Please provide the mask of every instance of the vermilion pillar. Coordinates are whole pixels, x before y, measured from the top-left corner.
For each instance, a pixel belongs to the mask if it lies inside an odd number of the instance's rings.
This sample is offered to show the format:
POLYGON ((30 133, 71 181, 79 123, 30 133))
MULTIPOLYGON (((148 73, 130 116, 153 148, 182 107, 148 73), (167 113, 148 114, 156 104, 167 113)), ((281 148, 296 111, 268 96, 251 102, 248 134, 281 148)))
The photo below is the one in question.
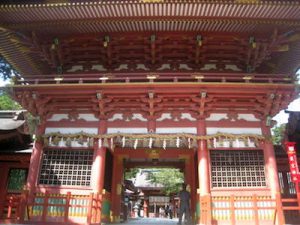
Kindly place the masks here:
POLYGON ((120 222, 121 204, 121 194, 122 190, 123 174, 123 158, 122 156, 114 155, 113 166, 113 174, 112 193, 112 210, 113 222, 120 222))
POLYGON ((195 175, 195 170, 194 161, 192 155, 188 155, 190 156, 185 160, 185 183, 190 186, 191 200, 191 207, 192 217, 194 214, 195 210, 195 206, 196 202, 195 199, 196 195, 195 186, 195 179, 193 179, 195 175))
MULTIPOLYGON (((277 193, 280 193, 280 187, 279 182, 278 173, 275 155, 274 148, 272 143, 271 140, 265 140, 263 146, 265 162, 265 164, 267 179, 270 189, 272 197, 274 197, 275 198, 277 193)), ((271 133, 270 128, 265 125, 265 121, 263 122, 262 123, 262 134, 267 137, 271 137, 271 133)))
MULTIPOLYGON (((34 193, 36 188, 38 178, 38 174, 42 155, 43 147, 42 141, 38 139, 37 138, 34 142, 33 149, 31 156, 29 169, 28 173, 27 182, 26 186, 29 191, 30 197, 34 193)), ((37 137, 44 134, 45 132, 45 124, 43 123, 37 128, 37 132, 36 133, 37 137)))
MULTIPOLYGON (((273 145, 271 141, 271 140, 265 140, 263 146, 265 164, 267 181, 269 185, 272 198, 276 199, 277 213, 276 212, 275 224, 278 225, 284 224, 284 216, 282 206, 280 187, 278 173, 276 161, 274 149, 273 145)), ((270 129, 271 128, 266 126, 266 121, 262 121, 262 125, 261 126, 263 135, 270 138, 271 137, 271 133, 270 129)))
MULTIPOLYGON (((98 146, 98 142, 95 142, 94 145, 94 152, 93 171, 93 190, 101 194, 104 186, 105 166, 105 160, 106 152, 106 148, 101 146, 98 146)), ((107 121, 105 120, 101 120, 99 121, 98 134, 105 134, 107 130, 107 121)))
MULTIPOLYGON (((105 166, 106 148, 98 145, 97 139, 94 143, 94 157, 93 161, 92 180, 92 186, 93 190, 95 193, 99 193, 100 201, 100 209, 102 209, 102 199, 104 184, 105 170, 105 166)), ((99 120, 98 134, 105 134, 107 130, 107 121, 105 120, 99 120)), ((99 212, 100 216, 98 217, 100 221, 96 221, 100 223, 101 223, 101 211, 99 212)))
MULTIPOLYGON (((209 152, 207 146, 207 141, 203 140, 200 140, 198 144, 198 152, 197 150, 198 156, 198 171, 200 197, 206 195, 210 193, 210 184, 209 165, 209 152)), ((199 120, 198 123, 197 131, 198 135, 206 135, 206 124, 204 120, 199 120)))
MULTIPOLYGON (((197 150, 198 158, 198 171, 199 189, 198 194, 199 192, 199 200, 200 216, 198 222, 197 220, 197 224, 206 225, 210 225, 211 223, 211 213, 210 206, 211 202, 210 193, 210 185, 209 162, 209 151, 207 147, 207 141, 205 140, 200 140, 198 143, 198 152, 197 150)), ((197 131, 198 135, 202 136, 206 135, 206 124, 204 119, 198 121, 197 131)))
POLYGON ((190 167, 191 186, 191 209, 194 214, 192 215, 195 215, 196 197, 196 188, 195 175, 196 171, 195 168, 195 164, 194 155, 191 155, 190 160, 191 169, 190 167))
POLYGON ((147 197, 145 196, 143 207, 144 211, 144 217, 146 217, 147 219, 148 215, 148 195, 147 197))

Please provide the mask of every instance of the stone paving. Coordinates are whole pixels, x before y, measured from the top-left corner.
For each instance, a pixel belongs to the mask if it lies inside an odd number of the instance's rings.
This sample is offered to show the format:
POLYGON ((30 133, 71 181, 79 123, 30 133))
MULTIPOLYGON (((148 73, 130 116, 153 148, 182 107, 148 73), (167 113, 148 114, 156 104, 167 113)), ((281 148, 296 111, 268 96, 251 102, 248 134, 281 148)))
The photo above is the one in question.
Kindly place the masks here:
POLYGON ((116 224, 113 225, 155 225, 176 225, 178 223, 178 219, 177 218, 173 219, 161 218, 137 218, 135 219, 129 219, 126 223, 116 224))

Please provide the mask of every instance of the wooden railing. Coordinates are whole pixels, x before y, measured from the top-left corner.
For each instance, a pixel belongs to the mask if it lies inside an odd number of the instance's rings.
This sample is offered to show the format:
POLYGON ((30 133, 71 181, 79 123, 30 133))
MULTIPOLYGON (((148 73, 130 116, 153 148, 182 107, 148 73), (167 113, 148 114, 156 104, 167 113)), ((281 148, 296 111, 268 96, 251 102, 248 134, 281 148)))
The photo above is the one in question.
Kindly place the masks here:
MULTIPOLYGON (((221 221, 228 221, 231 225, 242 224, 246 222, 250 223, 254 225, 259 225, 260 221, 264 221, 268 220, 270 223, 275 224, 277 223, 282 225, 285 224, 285 220, 284 216, 283 211, 294 210, 299 210, 299 207, 283 207, 281 204, 287 200, 283 199, 282 201, 280 194, 278 194, 275 199, 268 196, 260 196, 256 195, 248 196, 237 196, 233 195, 227 196, 216 196, 210 197, 209 195, 200 198, 200 219, 201 223, 208 225, 212 225, 217 224, 221 221)), ((297 203, 297 198, 292 201, 297 203)))
MULTIPOLYGON (((298 223, 299 225, 300 221, 300 209, 299 200, 298 201, 297 198, 284 198, 282 200, 282 208, 284 212, 286 223, 293 224, 298 223)), ((297 197, 300 199, 300 196, 297 197)))
POLYGON ((4 201, 0 203, 1 209, 0 216, 1 214, 1 219, 8 220, 18 220, 20 216, 20 208, 21 198, 21 194, 7 194, 7 195, 4 201))
MULTIPOLYGON (((8 195, 5 202, 1 203, 2 209, 2 219, 20 222, 28 221, 33 222, 59 222, 61 223, 76 222, 88 224, 100 222, 103 215, 101 214, 103 206, 103 201, 109 201, 109 192, 104 195, 97 193, 90 193, 90 195, 73 195, 69 192, 65 194, 37 193, 33 196, 29 196, 27 190, 21 195, 8 195)), ((110 218, 106 218, 107 221, 110 218)))

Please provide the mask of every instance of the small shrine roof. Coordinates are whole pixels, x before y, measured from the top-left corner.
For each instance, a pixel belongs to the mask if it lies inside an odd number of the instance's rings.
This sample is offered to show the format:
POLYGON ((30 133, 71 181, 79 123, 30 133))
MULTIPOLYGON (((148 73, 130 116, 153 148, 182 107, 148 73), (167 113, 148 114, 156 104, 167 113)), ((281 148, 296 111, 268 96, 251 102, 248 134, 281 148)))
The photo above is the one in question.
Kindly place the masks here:
POLYGON ((30 146, 32 141, 30 135, 26 134, 25 132, 24 125, 25 123, 24 110, 19 110, 15 111, 11 110, 13 111, 0 111, 0 148, 1 148, 0 152, 1 154, 8 153, 31 153, 31 146, 30 146))

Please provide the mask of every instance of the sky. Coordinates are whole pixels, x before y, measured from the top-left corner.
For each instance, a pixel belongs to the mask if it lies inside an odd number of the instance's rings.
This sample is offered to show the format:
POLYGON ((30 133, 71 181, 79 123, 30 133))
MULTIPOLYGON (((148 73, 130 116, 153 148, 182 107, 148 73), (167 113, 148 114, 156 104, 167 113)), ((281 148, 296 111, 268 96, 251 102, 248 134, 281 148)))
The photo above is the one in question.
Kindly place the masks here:
MULTIPOLYGON (((281 111, 273 118, 277 123, 276 127, 284 123, 287 123, 288 121, 288 114, 284 112, 284 110, 281 111)), ((300 95, 297 99, 290 103, 287 109, 287 110, 292 111, 300 111, 300 95)), ((0 80, 0 87, 4 86, 4 85, 9 83, 9 81, 3 81, 1 78, 0 80)), ((300 76, 300 73, 299 74, 300 76)))

